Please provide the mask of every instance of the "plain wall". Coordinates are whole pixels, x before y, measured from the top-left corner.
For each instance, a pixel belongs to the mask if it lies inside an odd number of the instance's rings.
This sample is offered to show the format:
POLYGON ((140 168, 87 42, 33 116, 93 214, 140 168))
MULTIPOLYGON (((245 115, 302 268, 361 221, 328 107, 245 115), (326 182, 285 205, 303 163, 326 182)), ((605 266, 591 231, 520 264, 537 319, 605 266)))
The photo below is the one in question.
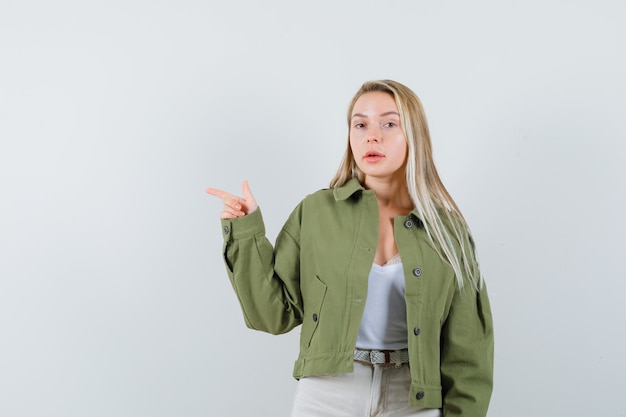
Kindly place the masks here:
POLYGON ((624 1, 345 1, 341 2, 251 1, 0 1, 0 416, 288 416, 296 383, 290 376, 298 345, 298 329, 281 337, 247 330, 221 261, 220 201, 203 193, 207 185, 236 192, 247 178, 264 212, 269 238, 273 240, 290 211, 305 195, 328 185, 344 153, 347 135, 345 114, 349 100, 364 80, 393 78, 415 89, 427 110, 439 172, 472 226, 489 288, 496 329, 496 372, 490 416, 626 416, 621 399, 625 369, 625 265, 626 91, 624 1))

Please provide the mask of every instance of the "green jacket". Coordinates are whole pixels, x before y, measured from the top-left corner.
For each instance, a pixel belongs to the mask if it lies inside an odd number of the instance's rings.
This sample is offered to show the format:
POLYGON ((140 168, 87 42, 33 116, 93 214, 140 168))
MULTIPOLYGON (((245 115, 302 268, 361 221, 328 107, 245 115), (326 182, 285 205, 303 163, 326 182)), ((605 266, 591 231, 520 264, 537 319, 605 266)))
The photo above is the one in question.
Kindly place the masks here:
MULTIPOLYGON (((305 198, 292 213, 277 238, 274 248, 267 239, 260 209, 244 217, 222 221, 224 240, 223 253, 227 271, 242 308, 246 325, 251 328, 275 334, 285 333, 301 324, 300 353, 294 368, 294 378, 314 375, 347 373, 353 371, 353 354, 367 293, 368 279, 378 242, 378 205, 374 192, 363 188, 356 179, 334 190, 321 190, 305 198)), ((410 366, 412 379, 409 401, 412 405, 429 408, 443 408, 444 416, 480 417, 486 414, 492 390, 493 366, 493 333, 491 311, 485 286, 477 292, 468 287, 460 291, 452 268, 436 253, 418 217, 412 213, 394 218, 394 233, 404 268, 410 366)))

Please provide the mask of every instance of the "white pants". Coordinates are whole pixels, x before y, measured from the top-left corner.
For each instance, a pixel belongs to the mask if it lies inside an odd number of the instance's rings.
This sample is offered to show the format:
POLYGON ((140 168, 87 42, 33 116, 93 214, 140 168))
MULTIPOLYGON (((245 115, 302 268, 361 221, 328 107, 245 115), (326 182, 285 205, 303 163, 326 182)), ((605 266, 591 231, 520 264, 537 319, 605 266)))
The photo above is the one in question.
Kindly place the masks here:
POLYGON ((409 388, 411 380, 409 367, 406 363, 397 369, 395 364, 387 365, 373 365, 354 361, 354 373, 329 376, 304 377, 299 380, 295 396, 291 417, 408 417, 412 416, 425 417, 442 417, 441 409, 427 409, 409 406, 408 401, 409 388))

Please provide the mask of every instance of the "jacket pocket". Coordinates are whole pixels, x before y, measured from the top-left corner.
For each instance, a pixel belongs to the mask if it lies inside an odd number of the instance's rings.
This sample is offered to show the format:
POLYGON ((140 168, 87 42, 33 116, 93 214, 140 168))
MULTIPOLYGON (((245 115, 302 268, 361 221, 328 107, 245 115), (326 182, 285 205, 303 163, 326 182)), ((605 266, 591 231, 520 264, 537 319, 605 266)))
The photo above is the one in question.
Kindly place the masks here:
POLYGON ((305 315, 303 322, 301 337, 301 345, 308 348, 309 347, 318 327, 323 315, 322 310, 323 305, 327 290, 327 286, 320 280, 318 276, 314 276, 316 277, 308 287, 306 293, 303 292, 303 300, 305 315))
POLYGON ((230 246, 228 242, 224 242, 222 252, 223 259, 227 270, 227 272, 230 276, 234 273, 234 269, 232 264, 229 259, 229 250, 230 246))

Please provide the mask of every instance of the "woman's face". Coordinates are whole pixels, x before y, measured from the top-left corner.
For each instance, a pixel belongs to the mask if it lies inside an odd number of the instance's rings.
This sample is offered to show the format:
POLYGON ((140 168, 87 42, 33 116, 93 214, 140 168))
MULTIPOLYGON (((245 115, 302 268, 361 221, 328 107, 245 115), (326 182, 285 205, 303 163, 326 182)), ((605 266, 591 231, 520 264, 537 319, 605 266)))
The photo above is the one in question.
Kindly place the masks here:
POLYGON ((350 146, 356 163, 359 168, 365 175, 367 183, 368 177, 383 179, 392 179, 397 178, 404 181, 404 171, 407 155, 407 145, 404 131, 401 126, 400 117, 395 101, 391 95, 383 92, 376 91, 366 93, 358 98, 352 110, 349 137, 350 146))

